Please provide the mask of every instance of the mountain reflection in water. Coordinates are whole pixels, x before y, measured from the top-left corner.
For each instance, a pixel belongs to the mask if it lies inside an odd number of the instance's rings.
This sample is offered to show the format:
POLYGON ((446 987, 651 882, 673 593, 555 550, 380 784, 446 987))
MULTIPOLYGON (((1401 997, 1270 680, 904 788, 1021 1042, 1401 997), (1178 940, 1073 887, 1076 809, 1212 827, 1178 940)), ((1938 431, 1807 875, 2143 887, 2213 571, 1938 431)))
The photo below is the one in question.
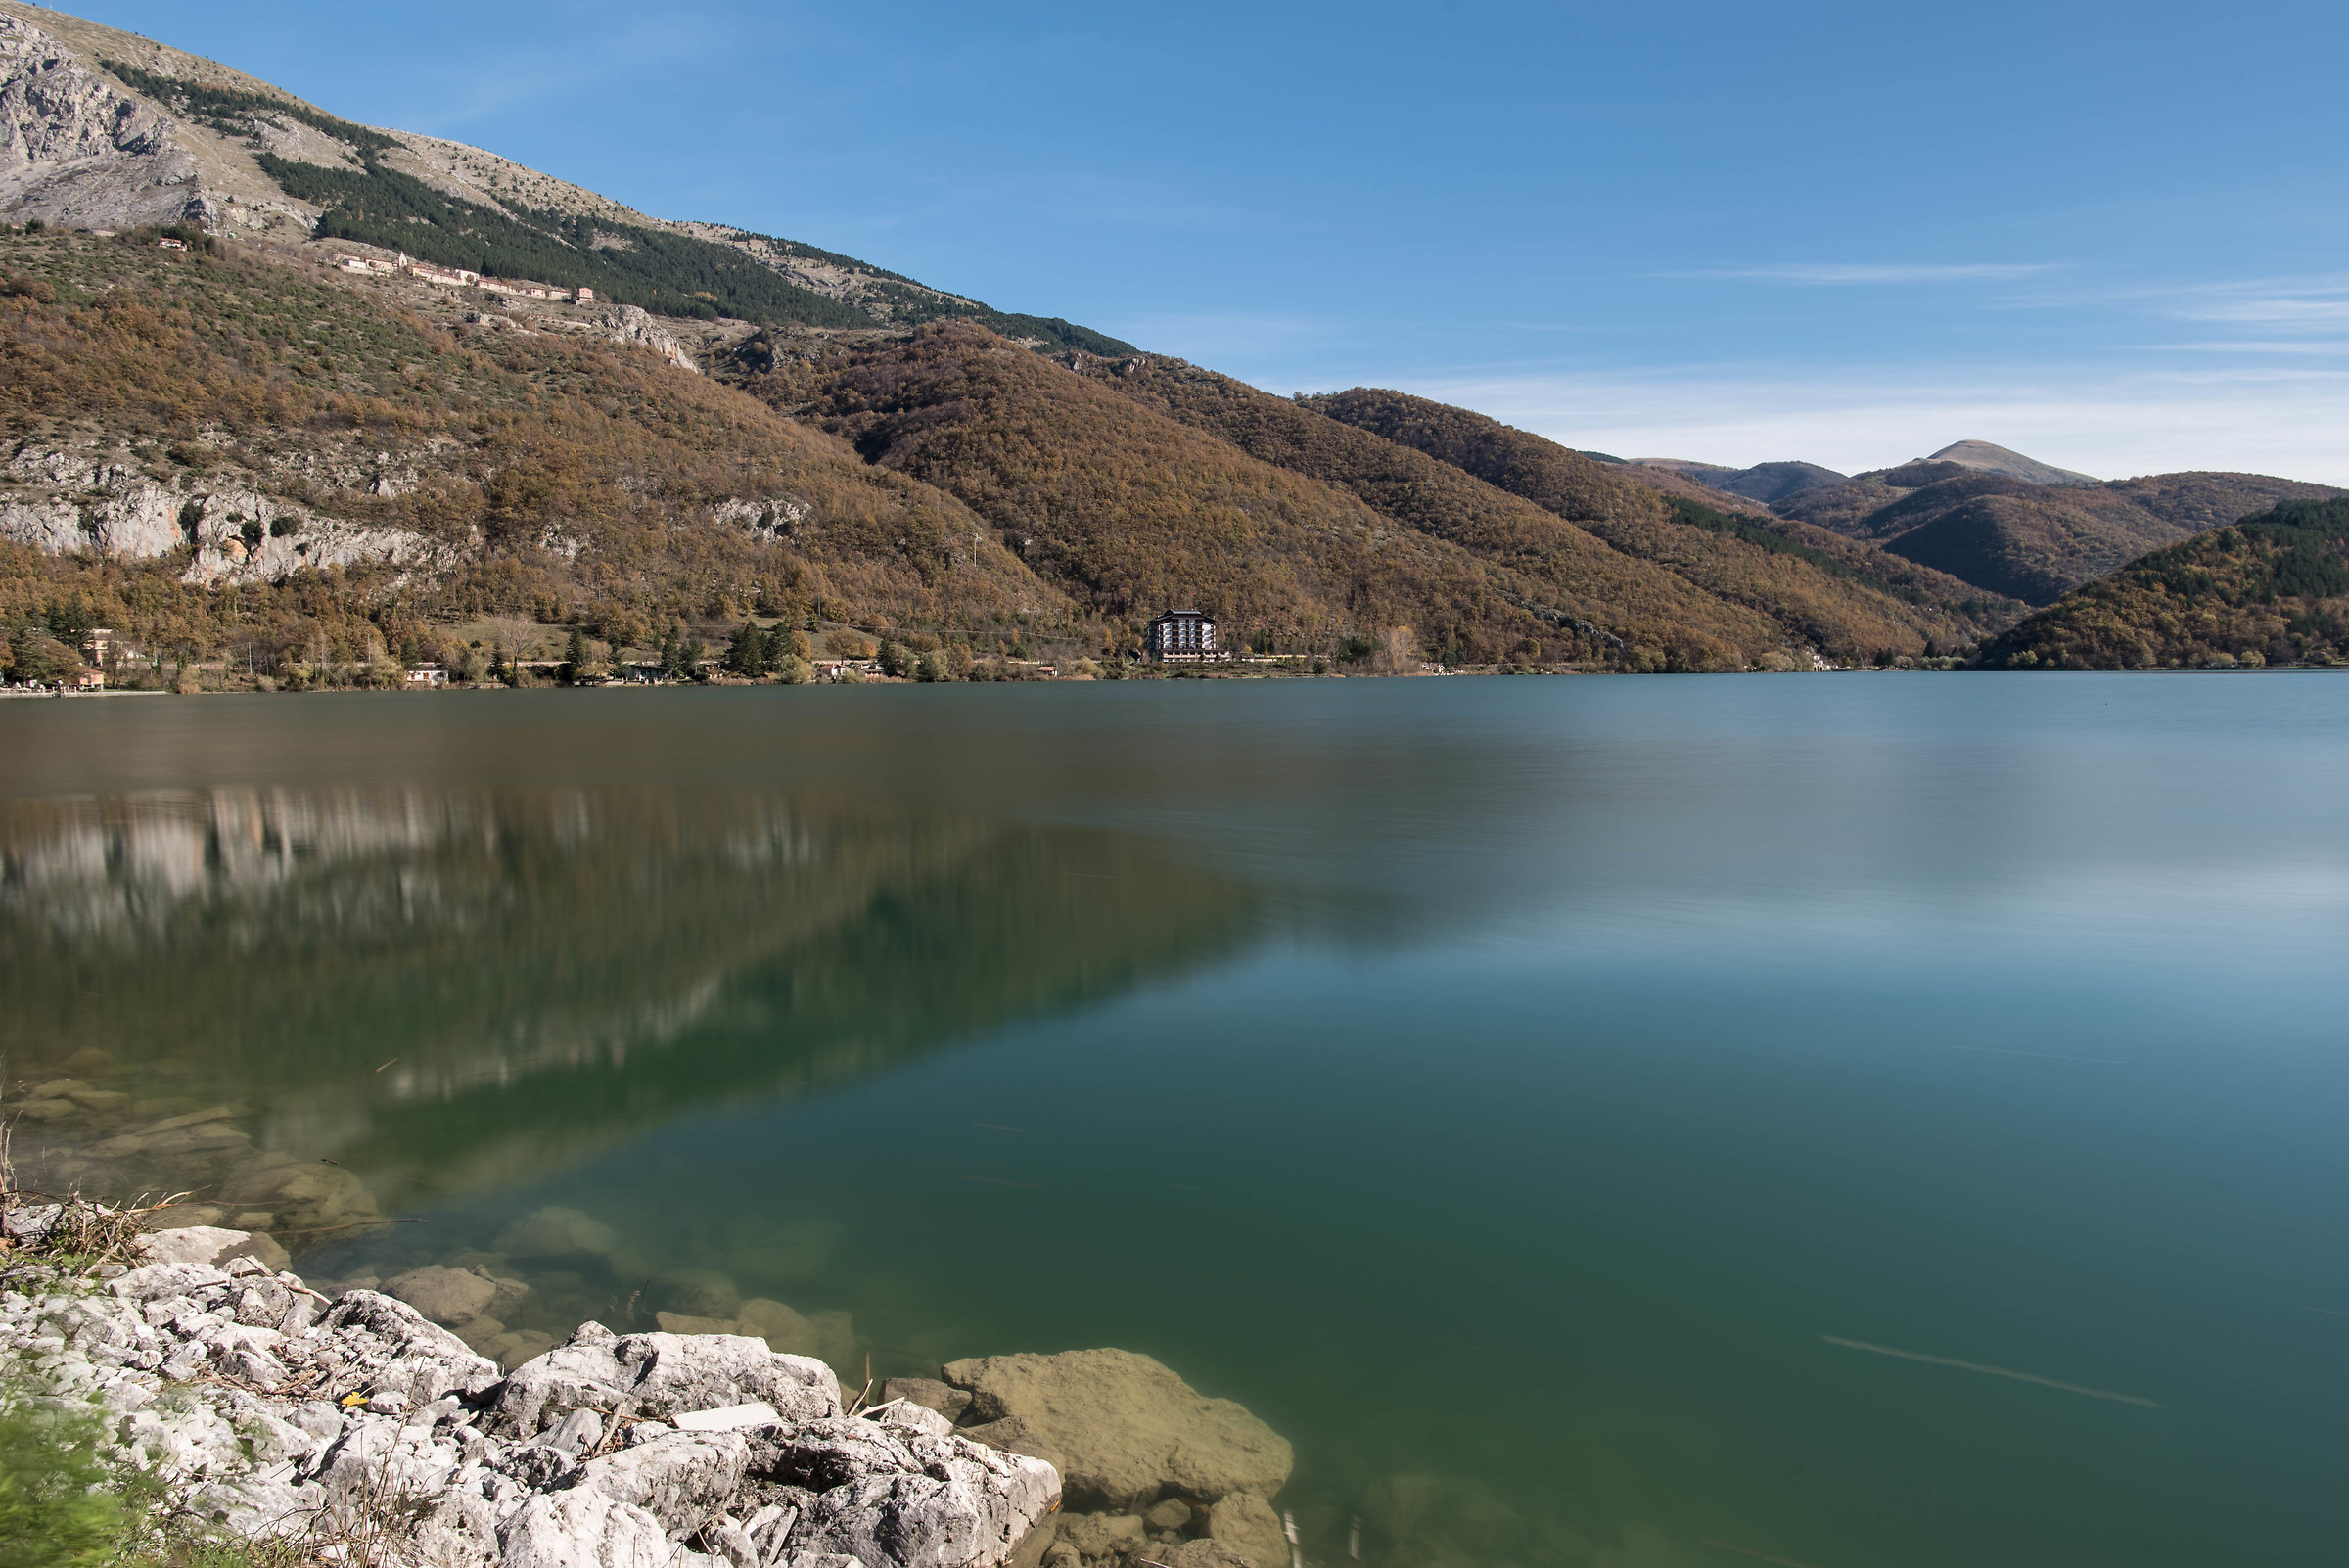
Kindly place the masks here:
POLYGON ((1096 1001, 1230 950, 1253 916, 1248 888, 1134 837, 741 791, 347 789, 237 791, 0 806, 0 974, 12 1002, 0 1043, 20 1075, 61 1074, 73 1051, 104 1050, 132 1072, 161 1063, 182 1099, 240 1104, 261 1146, 331 1158, 361 1176, 388 1211, 534 1178, 694 1108, 849 1081, 1014 1018, 1096 1001))

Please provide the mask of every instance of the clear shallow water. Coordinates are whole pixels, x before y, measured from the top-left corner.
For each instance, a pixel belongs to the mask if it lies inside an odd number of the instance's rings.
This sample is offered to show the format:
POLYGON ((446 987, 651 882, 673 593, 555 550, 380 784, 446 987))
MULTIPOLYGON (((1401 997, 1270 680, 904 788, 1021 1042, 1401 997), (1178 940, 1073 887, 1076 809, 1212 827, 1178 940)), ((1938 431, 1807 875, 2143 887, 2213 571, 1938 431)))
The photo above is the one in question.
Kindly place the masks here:
POLYGON ((0 982, 12 1069, 97 1044, 184 1092, 241 1101, 262 1147, 339 1160, 408 1224, 316 1247, 302 1267, 347 1275, 487 1250, 512 1217, 551 1202, 606 1219, 627 1244, 613 1268, 516 1267, 545 1316, 612 1315, 661 1271, 697 1267, 828 1319, 858 1376, 995 1351, 1121 1344, 1246 1404, 1299 1445, 1291 1490, 1311 1559, 1340 1561, 1351 1516, 1380 1563, 1941 1565, 2334 1562, 2349 1431, 2349 1165, 2341 955, 2349 929, 2349 684, 2320 675, 1589 679, 119 701, 0 705, 0 982))

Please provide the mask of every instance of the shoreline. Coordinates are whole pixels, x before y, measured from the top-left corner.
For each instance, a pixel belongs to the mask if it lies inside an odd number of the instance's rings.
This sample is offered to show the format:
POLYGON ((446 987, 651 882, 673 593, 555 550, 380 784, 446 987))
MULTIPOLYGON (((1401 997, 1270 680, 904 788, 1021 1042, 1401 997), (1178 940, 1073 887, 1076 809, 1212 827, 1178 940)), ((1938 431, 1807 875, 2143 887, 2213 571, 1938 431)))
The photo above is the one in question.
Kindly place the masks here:
POLYGON ((128 1524, 149 1542, 281 1543, 306 1562, 423 1563, 454 1568, 1280 1568, 1288 1542, 1270 1505, 1294 1463, 1290 1446, 1235 1404, 1202 1398, 1160 1362, 1116 1349, 974 1359, 850 1391, 823 1360, 779 1351, 753 1334, 696 1331, 621 1334, 590 1320, 546 1352, 503 1369, 411 1303, 370 1288, 323 1292, 293 1271, 269 1237, 202 1223, 135 1230, 183 1216, 69 1201, 27 1204, 0 1199, 0 1346, 16 1366, 0 1390, 0 1418, 94 1423, 92 1449, 117 1475, 144 1474, 155 1496, 128 1524))

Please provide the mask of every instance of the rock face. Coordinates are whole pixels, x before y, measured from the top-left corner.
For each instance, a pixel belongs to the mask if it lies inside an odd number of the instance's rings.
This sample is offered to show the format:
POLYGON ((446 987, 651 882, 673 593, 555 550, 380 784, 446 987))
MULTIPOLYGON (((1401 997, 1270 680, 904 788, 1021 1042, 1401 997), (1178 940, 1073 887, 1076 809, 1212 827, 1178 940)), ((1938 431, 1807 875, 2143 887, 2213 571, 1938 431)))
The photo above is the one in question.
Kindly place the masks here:
POLYGON ((19 18, 0 14, 0 210, 19 223, 27 217, 114 228, 204 217, 206 208, 196 180, 198 161, 175 142, 171 119, 78 62, 57 39, 19 18))
POLYGON ((590 327, 614 342, 650 346, 671 364, 699 374, 699 368, 678 342, 647 312, 634 305, 617 305, 588 317, 590 327))
MULTIPOLYGON (((306 1521, 392 1494, 414 1532, 403 1558, 459 1568, 1028 1568, 1048 1537, 1061 1487, 1051 1466, 960 1437, 938 1412, 911 1404, 848 1418, 828 1368, 744 1336, 614 1335, 593 1324, 506 1376, 408 1302, 361 1289, 327 1302, 296 1277, 240 1255, 218 1268, 196 1257, 237 1250, 236 1232, 190 1226, 150 1243, 160 1260, 114 1273, 101 1290, 38 1264, 17 1263, 0 1288, 0 1356, 21 1367, 32 1398, 94 1407, 114 1429, 121 1458, 163 1476, 175 1504, 254 1539, 300 1533, 306 1521)), ((418 1270, 394 1282, 444 1315, 494 1305, 500 1282, 465 1269, 418 1270)), ((38 1217, 20 1210, 10 1233, 37 1240, 38 1217)))
POLYGON ((161 484, 142 470, 98 453, 26 446, 13 455, 0 470, 13 488, 0 505, 0 538, 54 554, 83 553, 120 560, 158 559, 184 548, 190 556, 182 580, 201 584, 281 579, 300 570, 354 565, 362 561, 427 562, 438 559, 435 546, 411 530, 330 520, 245 486, 214 485, 185 477, 176 484, 161 484))
POLYGON ((1150 1358, 1110 1348, 1049 1356, 1020 1355, 959 1360, 944 1368, 944 1380, 972 1397, 963 1422, 973 1435, 1050 1459, 1061 1472, 1072 1505, 1128 1514, 1169 1496, 1211 1503, 1236 1492, 1268 1499, 1286 1482, 1294 1460, 1290 1445, 1239 1405, 1200 1396, 1170 1369, 1150 1358))

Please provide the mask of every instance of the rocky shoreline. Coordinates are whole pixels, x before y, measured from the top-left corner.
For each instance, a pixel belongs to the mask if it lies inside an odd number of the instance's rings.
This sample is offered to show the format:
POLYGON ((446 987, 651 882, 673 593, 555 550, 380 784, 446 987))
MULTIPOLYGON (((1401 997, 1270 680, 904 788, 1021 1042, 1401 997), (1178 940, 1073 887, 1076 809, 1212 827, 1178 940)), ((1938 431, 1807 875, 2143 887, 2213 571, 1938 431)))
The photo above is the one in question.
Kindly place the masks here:
POLYGON ((54 1256, 52 1242, 78 1218, 70 1205, 12 1208, 0 1267, 0 1404, 19 1413, 96 1417, 117 1461, 161 1483, 155 1526, 292 1545, 307 1561, 482 1568, 1282 1568, 1294 1550, 1271 1502, 1291 1471, 1291 1447, 1238 1405, 1203 1397, 1151 1359, 1116 1349, 982 1358, 851 1391, 825 1362, 740 1332, 620 1332, 586 1321, 551 1349, 504 1368, 407 1302, 370 1288, 325 1294, 295 1274, 268 1237, 201 1223, 137 1236, 119 1263, 54 1256))

